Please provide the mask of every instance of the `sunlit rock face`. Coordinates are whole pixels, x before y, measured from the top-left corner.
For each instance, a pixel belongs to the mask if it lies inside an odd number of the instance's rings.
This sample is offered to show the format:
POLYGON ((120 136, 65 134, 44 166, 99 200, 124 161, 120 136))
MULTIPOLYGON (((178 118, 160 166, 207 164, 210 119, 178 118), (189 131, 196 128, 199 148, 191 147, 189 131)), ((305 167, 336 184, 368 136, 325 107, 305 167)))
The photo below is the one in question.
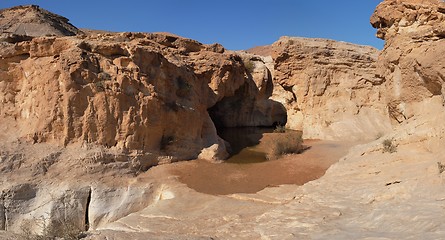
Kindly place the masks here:
POLYGON ((174 197, 156 177, 140 181, 133 177, 156 165, 198 158, 210 160, 221 160, 227 157, 226 142, 217 135, 215 123, 222 123, 220 127, 255 126, 269 126, 286 121, 286 113, 282 105, 269 99, 273 90, 269 70, 258 61, 251 67, 248 63, 250 57, 243 58, 238 53, 227 51, 220 44, 205 45, 193 40, 166 33, 113 33, 89 30, 80 31, 69 23, 67 19, 48 12, 36 6, 24 6, 0 11, 0 126, 0 229, 19 233, 25 225, 31 233, 44 233, 46 227, 68 219, 73 226, 84 229, 95 229, 140 210, 157 201, 174 197))
POLYGON ((267 69, 263 69, 265 77, 260 79, 248 71, 240 56, 235 53, 226 51, 220 44, 204 45, 195 41, 168 34, 118 33, 90 32, 86 35, 68 23, 67 19, 50 13, 35 6, 26 6, 2 10, 3 29, 12 33, 3 38, 0 63, 1 67, 0 98, 1 103, 0 118, 14 122, 7 132, 3 132, 0 136, 22 138, 32 143, 49 142, 64 145, 75 143, 94 144, 107 147, 127 155, 133 155, 142 160, 145 167, 162 162, 196 158, 203 151, 207 152, 202 157, 209 159, 222 159, 227 156, 224 142, 217 135, 214 122, 222 122, 224 127, 245 126, 271 126, 275 122, 285 122, 285 113, 280 103, 269 101, 271 81, 267 74, 267 69), (24 23, 26 28, 40 30, 31 32, 12 31, 12 21, 18 16, 23 16, 24 23), (68 37, 47 37, 46 35, 75 35, 68 37), (208 111, 211 107, 214 120, 210 118, 208 111))
POLYGON ((361 139, 374 138, 377 134, 389 131, 391 127, 386 108, 385 99, 383 93, 383 79, 375 74, 376 62, 379 52, 375 48, 330 40, 287 37, 283 37, 270 46, 251 50, 256 53, 273 56, 269 65, 273 68, 274 86, 273 99, 284 104, 288 115, 287 127, 298 130, 302 130, 305 138, 338 139, 361 139))
MULTIPOLYGON (((386 46, 380 54, 374 48, 356 46, 324 40, 285 38, 278 41, 271 50, 263 49, 271 58, 229 53, 219 45, 203 45, 191 40, 167 34, 98 34, 70 37, 22 37, 10 38, 2 44, 0 67, 0 219, 0 238, 15 239, 9 232, 20 232, 24 225, 36 233, 43 233, 43 225, 70 218, 74 225, 90 230, 86 239, 271 239, 349 239, 372 238, 399 239, 442 239, 445 230, 443 206, 444 194, 443 168, 445 164, 443 142, 445 131, 442 86, 442 35, 439 30, 443 2, 436 1, 383 1, 372 18, 372 23, 383 30, 386 46), (393 131, 372 136, 379 139, 354 147, 321 178, 301 186, 288 185, 268 188, 255 194, 235 194, 228 196, 215 196, 199 193, 180 183, 166 171, 160 166, 136 177, 128 169, 170 161, 175 153, 198 155, 211 159, 217 154, 223 154, 224 142, 217 137, 214 123, 222 116, 221 125, 247 125, 245 116, 231 116, 222 114, 245 92, 254 92, 256 97, 248 95, 247 99, 265 99, 272 92, 275 100, 285 104, 289 116, 288 127, 305 130, 307 136, 326 138, 342 138, 345 131, 352 140, 355 136, 368 137, 392 124, 393 131), (399 23, 398 16, 415 15, 413 23, 399 23), (395 152, 385 152, 383 140, 388 140, 397 148, 395 152), (277 79, 271 90, 269 73, 277 79), (184 142, 187 136, 198 142, 184 142), (188 129, 181 132, 176 124, 188 129)), ((240 103, 240 110, 251 106, 274 106, 250 101, 240 103)), ((272 114, 271 118, 266 123, 280 121, 283 114, 272 114)))
MULTIPOLYGON (((445 3, 439 0, 409 1, 397 1, 384 1, 379 5, 371 18, 372 25, 378 29, 377 36, 385 40, 385 46, 379 58, 377 69, 377 74, 384 79, 388 104, 389 112, 393 120, 400 123, 420 113, 426 107, 416 104, 433 99, 443 99, 444 74, 445 66, 442 60, 445 51, 444 47, 445 41, 445 3)), ((441 101, 434 101, 438 104, 428 103, 428 108, 441 108, 441 101)))
POLYGON ((371 18, 371 24, 378 29, 377 36, 386 41, 384 49, 380 52, 374 48, 327 40, 283 37, 271 46, 253 49, 255 53, 272 56, 273 75, 275 84, 273 98, 286 106, 288 116, 287 127, 294 129, 303 130, 305 138, 340 139, 371 139, 391 131, 392 127, 422 113, 427 109, 435 109, 441 112, 443 99, 444 65, 440 60, 443 55, 443 42, 445 3, 439 0, 417 1, 393 1, 383 1, 376 9, 371 18))

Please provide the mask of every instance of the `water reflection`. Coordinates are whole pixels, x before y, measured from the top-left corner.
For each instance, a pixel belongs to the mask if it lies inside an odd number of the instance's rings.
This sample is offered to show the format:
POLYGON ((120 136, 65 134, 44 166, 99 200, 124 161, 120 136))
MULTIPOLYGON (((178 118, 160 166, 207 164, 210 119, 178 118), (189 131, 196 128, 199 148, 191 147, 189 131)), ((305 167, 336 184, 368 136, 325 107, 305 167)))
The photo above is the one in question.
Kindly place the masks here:
POLYGON ((230 144, 230 158, 225 162, 231 163, 235 163, 242 164, 262 162, 267 161, 265 152, 257 147, 264 133, 270 133, 274 131, 274 128, 246 127, 241 128, 226 128, 218 130, 219 136, 225 140, 230 144))

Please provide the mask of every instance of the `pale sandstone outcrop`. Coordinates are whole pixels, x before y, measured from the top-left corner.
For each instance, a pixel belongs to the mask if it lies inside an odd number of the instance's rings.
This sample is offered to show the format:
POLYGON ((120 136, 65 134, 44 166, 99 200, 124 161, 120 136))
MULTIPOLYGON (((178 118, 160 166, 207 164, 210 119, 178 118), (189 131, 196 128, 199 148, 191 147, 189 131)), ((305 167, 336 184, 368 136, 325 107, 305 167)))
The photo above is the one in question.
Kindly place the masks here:
POLYGON ((123 175, 119 177, 120 184, 106 184, 102 182, 78 180, 71 183, 63 178, 61 183, 49 179, 37 184, 24 183, 15 185, 1 192, 0 197, 0 230, 4 230, 17 233, 28 231, 35 234, 48 234, 44 232, 53 229, 63 229, 64 225, 84 231, 97 228, 120 219, 132 213, 137 212, 162 199, 167 199, 170 193, 164 189, 163 184, 159 184, 154 178, 147 182, 141 182, 134 179, 128 179, 123 175))
POLYGON ((45 227, 51 225, 55 228, 58 228, 53 224, 59 224, 59 221, 68 219, 71 224, 84 230, 85 228, 85 216, 90 188, 89 187, 69 186, 58 185, 57 192, 49 185, 43 186, 39 186, 35 184, 25 183, 14 186, 1 194, 3 200, 7 218, 3 229, 8 231, 17 232, 21 232, 25 227, 29 227, 29 230, 35 233, 42 234, 45 227))
POLYGON ((378 135, 390 131, 391 127, 387 111, 382 78, 375 74, 378 50, 371 47, 363 46, 323 39, 315 39, 288 37, 283 37, 269 47, 258 48, 250 51, 273 55, 273 74, 275 86, 273 95, 273 99, 282 103, 286 107, 288 116, 287 127, 296 130, 302 130, 305 138, 336 139, 371 139, 378 135))
MULTIPOLYGON (((385 40, 385 46, 379 58, 377 72, 385 81, 384 87, 388 90, 385 94, 388 100, 389 112, 393 120, 400 123, 419 114, 425 107, 432 108, 436 106, 421 106, 416 103, 435 97, 444 98, 443 88, 445 79, 444 75, 445 69, 445 63, 440 61, 445 53, 444 45, 445 41, 445 3, 439 0, 419 1, 394 1, 385 1, 379 5, 371 18, 372 25, 378 29, 377 36, 385 40)), ((437 106, 439 110, 442 106, 437 106)))
POLYGON ((30 232, 42 234, 49 229, 57 229, 66 224, 72 228, 79 228, 80 230, 93 229, 126 216, 131 213, 138 211, 159 200, 160 195, 163 191, 163 184, 158 182, 156 178, 143 181, 138 181, 135 176, 134 162, 123 161, 127 159, 120 155, 111 155, 104 149, 82 147, 71 145, 64 147, 59 147, 46 143, 39 143, 31 146, 25 146, 18 144, 14 147, 2 146, 0 157, 0 229, 18 233, 23 233, 25 229, 30 232))

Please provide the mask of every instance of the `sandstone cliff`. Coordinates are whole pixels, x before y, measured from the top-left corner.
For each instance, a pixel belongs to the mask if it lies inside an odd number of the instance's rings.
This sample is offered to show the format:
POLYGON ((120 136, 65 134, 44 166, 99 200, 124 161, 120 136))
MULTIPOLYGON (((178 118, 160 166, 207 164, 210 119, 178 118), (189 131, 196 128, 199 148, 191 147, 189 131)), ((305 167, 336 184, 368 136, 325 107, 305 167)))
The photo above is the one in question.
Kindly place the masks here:
POLYGON ((336 139, 367 139, 374 138, 378 135, 390 131, 391 127, 386 108, 383 81, 381 77, 375 74, 378 50, 371 47, 357 45, 329 40, 288 37, 284 37, 270 46, 251 50, 251 52, 271 55, 273 59, 272 64, 274 81, 275 85, 273 99, 284 104, 287 110, 288 118, 287 127, 298 130, 302 130, 305 138, 336 139))
MULTIPOLYGON (((278 103, 268 100, 271 92, 270 78, 267 74, 257 82, 236 53, 227 52, 220 44, 204 45, 195 41, 168 34, 115 33, 64 37, 41 37, 15 42, 2 42, 0 66, 0 101, 2 105, 0 112, 4 130, 0 135, 3 140, 23 139, 31 143, 49 142, 64 145, 76 143, 99 145, 113 150, 129 160, 136 159, 145 168, 156 164, 160 161, 169 162, 178 159, 191 159, 199 157, 213 159, 222 159, 226 157, 225 143, 217 135, 213 120, 226 127, 241 126, 269 126, 276 122, 285 122, 285 113, 278 103), (213 121, 209 115, 208 109, 212 109, 213 121), (237 106, 237 110, 222 106, 237 106), (284 114, 270 114, 281 110, 284 114)), ((4 10, 2 14, 6 17, 12 11, 27 15, 35 14, 37 7, 31 6, 4 10)))
POLYGON ((432 109, 436 107, 441 110, 444 95, 443 88, 445 79, 444 74, 445 66, 442 60, 445 51, 444 47, 445 17, 445 3, 439 0, 419 1, 394 1, 385 1, 379 5, 371 18, 372 25, 378 29, 377 36, 385 40, 385 47, 379 58, 377 70, 377 74, 382 77, 385 82, 386 94, 388 101, 389 112, 393 120, 400 123, 421 113, 426 108, 432 109), (425 106, 417 103, 425 102, 425 106), (429 103, 431 101, 436 103, 429 103))
POLYGON ((214 160, 227 158, 226 143, 217 134, 215 123, 222 127, 251 126, 268 126, 286 122, 286 111, 280 103, 270 100, 273 85, 269 70, 260 62, 250 65, 251 59, 226 50, 219 44, 205 45, 193 40, 165 33, 114 33, 88 31, 84 34, 69 24, 67 19, 48 12, 36 6, 24 6, 1 11, 0 27, 4 31, 0 43, 0 150, 0 230, 20 232, 23 225, 29 225, 32 232, 41 232, 44 225, 52 224, 62 218, 70 218, 75 226, 94 228, 120 218, 140 209, 162 198, 162 184, 153 179, 140 183, 133 189, 127 184, 134 185, 133 176, 157 164, 199 158, 214 160), (119 177, 118 185, 113 182, 119 177))

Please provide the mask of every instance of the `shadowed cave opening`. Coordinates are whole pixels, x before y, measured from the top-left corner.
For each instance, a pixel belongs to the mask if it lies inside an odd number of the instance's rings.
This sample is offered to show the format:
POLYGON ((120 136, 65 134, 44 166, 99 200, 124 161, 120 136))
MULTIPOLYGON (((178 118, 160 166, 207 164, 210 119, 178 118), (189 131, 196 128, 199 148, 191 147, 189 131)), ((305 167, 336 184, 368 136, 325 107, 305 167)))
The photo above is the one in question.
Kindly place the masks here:
POLYGON ((224 98, 212 107, 208 109, 209 114, 216 128, 219 137, 226 141, 226 147, 230 157, 224 162, 233 163, 255 163, 267 161, 265 152, 256 148, 265 133, 272 133, 278 125, 284 126, 287 121, 287 115, 286 110, 282 104, 266 98, 263 102, 268 106, 267 111, 260 110, 254 98, 245 97, 249 95, 246 84, 236 91, 234 95, 224 98))

